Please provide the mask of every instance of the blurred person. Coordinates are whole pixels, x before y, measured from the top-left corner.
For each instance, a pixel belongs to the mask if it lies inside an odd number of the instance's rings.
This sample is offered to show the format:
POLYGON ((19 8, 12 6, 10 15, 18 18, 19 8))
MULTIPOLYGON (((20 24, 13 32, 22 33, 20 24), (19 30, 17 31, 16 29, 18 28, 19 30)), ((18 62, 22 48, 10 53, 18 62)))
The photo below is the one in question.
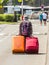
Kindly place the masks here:
POLYGON ((47 14, 47 20, 48 18, 48 12, 44 12, 47 14))
POLYGON ((47 18, 47 14, 44 12, 42 13, 43 17, 44 25, 46 25, 47 18))
POLYGON ((42 11, 39 16, 40 22, 41 26, 42 24, 43 17, 42 13, 42 11))
POLYGON ((22 16, 21 14, 20 19, 22 22, 24 19, 24 15, 22 16))
POLYGON ((23 20, 20 24, 19 30, 19 34, 25 36, 25 37, 30 36, 32 36, 32 23, 29 21, 27 16, 25 16, 25 20, 23 20))

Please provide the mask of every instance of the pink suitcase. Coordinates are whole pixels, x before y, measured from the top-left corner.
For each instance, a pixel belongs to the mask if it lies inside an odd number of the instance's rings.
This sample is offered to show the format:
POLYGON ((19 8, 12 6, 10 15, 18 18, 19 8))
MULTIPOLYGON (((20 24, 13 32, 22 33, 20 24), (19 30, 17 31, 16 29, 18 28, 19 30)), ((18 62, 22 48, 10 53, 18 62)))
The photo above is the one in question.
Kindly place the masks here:
POLYGON ((38 38, 36 37, 26 37, 26 41, 25 50, 27 53, 38 53, 39 49, 39 45, 38 38))

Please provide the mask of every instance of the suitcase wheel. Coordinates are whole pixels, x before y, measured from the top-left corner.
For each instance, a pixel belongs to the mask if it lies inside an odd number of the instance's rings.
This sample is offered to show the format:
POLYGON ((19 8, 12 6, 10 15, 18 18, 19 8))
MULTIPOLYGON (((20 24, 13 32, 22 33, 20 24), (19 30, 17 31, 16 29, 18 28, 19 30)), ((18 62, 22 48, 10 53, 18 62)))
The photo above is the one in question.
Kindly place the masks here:
POLYGON ((31 50, 28 51, 27 49, 26 53, 31 54, 38 54, 38 50, 36 51, 29 51, 31 50))
POLYGON ((12 54, 15 54, 14 50, 13 52, 12 50, 12 54))

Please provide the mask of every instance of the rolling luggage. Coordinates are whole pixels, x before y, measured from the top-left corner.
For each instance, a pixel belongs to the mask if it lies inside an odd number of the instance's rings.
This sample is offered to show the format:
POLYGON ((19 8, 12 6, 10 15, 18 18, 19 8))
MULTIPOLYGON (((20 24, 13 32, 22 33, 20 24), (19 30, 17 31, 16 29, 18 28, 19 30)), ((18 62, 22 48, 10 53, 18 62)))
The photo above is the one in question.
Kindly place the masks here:
POLYGON ((26 42, 25 51, 28 53, 38 53, 39 49, 39 45, 38 38, 36 37, 26 37, 26 42))
POLYGON ((24 52, 24 36, 21 36, 20 35, 12 37, 12 53, 19 52, 17 53, 21 52, 24 52))

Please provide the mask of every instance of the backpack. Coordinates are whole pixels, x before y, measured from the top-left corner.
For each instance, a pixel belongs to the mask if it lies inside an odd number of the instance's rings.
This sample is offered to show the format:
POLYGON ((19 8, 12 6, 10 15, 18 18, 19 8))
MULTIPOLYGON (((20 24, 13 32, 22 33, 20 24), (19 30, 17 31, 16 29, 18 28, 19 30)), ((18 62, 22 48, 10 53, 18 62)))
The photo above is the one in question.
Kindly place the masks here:
POLYGON ((20 25, 19 31, 20 35, 29 36, 32 34, 32 27, 31 22, 22 22, 20 25))

